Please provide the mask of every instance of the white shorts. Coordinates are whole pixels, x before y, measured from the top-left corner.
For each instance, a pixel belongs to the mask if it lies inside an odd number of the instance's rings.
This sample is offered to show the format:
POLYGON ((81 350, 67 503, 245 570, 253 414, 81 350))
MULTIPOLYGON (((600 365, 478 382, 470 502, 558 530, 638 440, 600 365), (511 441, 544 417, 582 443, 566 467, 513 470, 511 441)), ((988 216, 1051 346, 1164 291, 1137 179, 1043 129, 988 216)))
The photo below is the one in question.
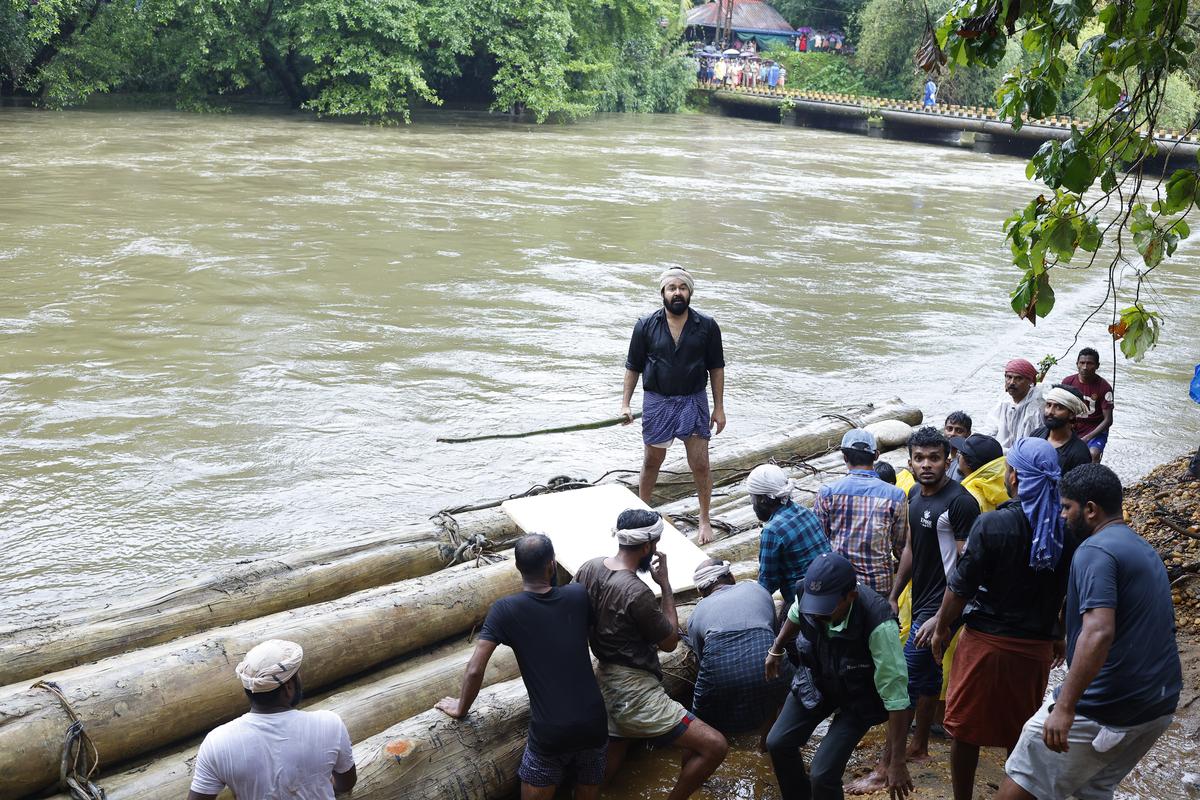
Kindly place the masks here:
POLYGON ((1065 753, 1057 753, 1050 750, 1043 741, 1043 727, 1054 701, 1050 697, 1025 724, 1018 742, 1005 765, 1006 774, 1022 788, 1042 800, 1063 800, 1071 796, 1081 800, 1111 800, 1118 785, 1146 754, 1172 721, 1173 713, 1136 726, 1119 728, 1107 726, 1082 716, 1076 716, 1068 735, 1069 750, 1065 753))

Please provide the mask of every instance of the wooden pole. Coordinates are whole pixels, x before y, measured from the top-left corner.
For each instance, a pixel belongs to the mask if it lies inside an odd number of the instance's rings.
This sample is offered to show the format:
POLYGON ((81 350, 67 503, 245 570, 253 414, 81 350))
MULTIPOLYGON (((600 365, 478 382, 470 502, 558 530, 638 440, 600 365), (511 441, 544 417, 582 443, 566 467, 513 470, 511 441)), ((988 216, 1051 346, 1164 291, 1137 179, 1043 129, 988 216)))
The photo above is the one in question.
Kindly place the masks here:
MULTIPOLYGON (((625 417, 618 417, 600 421, 566 426, 540 429, 519 433, 492 434, 461 438, 445 437, 440 437, 435 440, 440 443, 469 443, 500 439, 516 439, 549 434, 574 432, 600 429, 626 423, 625 417)), ((638 411, 631 416, 635 420, 642 417, 642 412, 638 411)))

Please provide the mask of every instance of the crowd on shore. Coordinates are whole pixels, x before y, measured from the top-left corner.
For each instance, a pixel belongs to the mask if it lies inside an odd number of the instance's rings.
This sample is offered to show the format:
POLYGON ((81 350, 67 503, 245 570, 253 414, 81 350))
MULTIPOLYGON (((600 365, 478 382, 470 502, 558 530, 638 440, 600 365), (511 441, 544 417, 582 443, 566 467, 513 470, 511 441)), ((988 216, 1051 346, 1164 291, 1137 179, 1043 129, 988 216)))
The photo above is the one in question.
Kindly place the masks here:
MULTIPOLYGON (((552 540, 536 532, 518 539, 513 553, 524 591, 496 601, 487 614, 458 695, 436 705, 455 720, 468 716, 496 647, 512 647, 531 702, 528 738, 517 775, 524 799, 552 799, 560 785, 573 784, 575 798, 595 798, 634 744, 681 749, 680 772, 668 798, 688 798, 721 766, 733 734, 758 733, 784 800, 832 799, 881 789, 900 799, 915 789, 906 764, 927 757, 930 731, 938 720, 952 740, 950 770, 955 800, 972 799, 980 747, 1004 748, 1009 753, 1000 800, 1108 798, 1171 723, 1183 687, 1170 587, 1159 555, 1123 520, 1121 480, 1101 462, 1112 420, 1112 388, 1096 374, 1100 356, 1088 347, 1078 353, 1077 372, 1045 390, 1032 363, 1015 358, 1004 366, 1004 392, 977 433, 968 412, 952 412, 941 428, 921 427, 907 441, 907 470, 883 463, 873 433, 851 428, 839 443, 847 475, 821 488, 811 510, 793 500, 794 484, 777 464, 759 464, 746 478, 749 505, 761 523, 757 580, 737 581, 729 563, 709 558, 690 576, 701 597, 683 631, 665 554, 658 550, 665 519, 648 508, 628 508, 613 521, 613 551, 584 563, 562 587, 552 540), (659 656, 683 642, 699 657, 695 691, 687 704, 667 695, 659 656), (872 773, 845 785, 847 761, 869 729, 886 724, 886 744, 872 773), (832 721, 806 767, 800 750, 828 718, 832 721), (1065 660, 1067 678, 1047 697, 1050 668, 1065 660)), ((295 643, 272 641, 255 647, 237 669, 252 712, 211 732, 199 751, 189 800, 208 800, 229 785, 242 800, 273 797, 282 780, 296 797, 329 799, 356 781, 346 727, 330 712, 299 713, 301 650, 295 643)), ((707 439, 724 428, 724 354, 716 321, 690 308, 695 279, 675 267, 660 276, 661 308, 636 323, 626 362, 622 414, 639 379, 644 379, 642 500, 650 497, 664 453, 675 439, 683 440, 701 500, 700 544, 710 539, 707 439)))
POLYGON ((779 62, 751 55, 741 56, 700 57, 697 61, 696 81, 705 88, 735 88, 760 89, 772 92, 785 91, 788 69, 779 62))

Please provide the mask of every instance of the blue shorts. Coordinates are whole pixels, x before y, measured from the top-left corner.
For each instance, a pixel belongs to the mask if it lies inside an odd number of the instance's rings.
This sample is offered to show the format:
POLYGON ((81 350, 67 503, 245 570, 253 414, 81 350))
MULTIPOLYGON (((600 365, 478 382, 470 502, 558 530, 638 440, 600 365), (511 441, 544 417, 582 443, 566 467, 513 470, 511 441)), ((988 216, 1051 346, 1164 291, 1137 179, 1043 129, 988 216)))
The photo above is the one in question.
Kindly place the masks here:
POLYGON ((556 754, 547 754, 536 751, 528 740, 518 772, 520 782, 537 787, 560 786, 569 773, 573 774, 574 783, 590 786, 598 786, 603 782, 606 766, 607 742, 599 747, 556 754))
POLYGON ((921 626, 928 618, 923 619, 914 619, 910 627, 909 635, 905 643, 904 651, 908 672, 908 689, 910 700, 910 707, 915 707, 918 698, 932 696, 936 698, 940 695, 942 682, 942 667, 940 661, 934 658, 931 647, 917 648, 915 641, 917 633, 921 626))
POLYGON ((1091 449, 1096 449, 1102 452, 1105 450, 1107 443, 1109 432, 1109 430, 1106 430, 1098 436, 1093 437, 1087 441, 1087 446, 1091 449))

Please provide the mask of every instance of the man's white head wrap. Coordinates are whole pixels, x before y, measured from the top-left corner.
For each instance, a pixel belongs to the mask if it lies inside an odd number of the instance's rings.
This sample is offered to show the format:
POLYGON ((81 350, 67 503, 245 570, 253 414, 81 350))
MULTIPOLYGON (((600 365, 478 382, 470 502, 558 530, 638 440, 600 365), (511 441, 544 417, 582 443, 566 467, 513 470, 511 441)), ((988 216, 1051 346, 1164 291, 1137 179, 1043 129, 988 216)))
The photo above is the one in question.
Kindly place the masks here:
POLYGON ((287 640, 269 640, 252 648, 234 670, 245 688, 253 693, 269 692, 281 686, 298 673, 303 657, 303 651, 300 645, 287 640))
POLYGON ((710 565, 701 565, 696 568, 693 575, 693 581, 697 589, 703 591, 717 584, 723 576, 732 574, 729 561, 723 561, 716 564, 710 565))
POLYGON ((635 546, 657 541, 661 538, 664 525, 660 515, 654 523, 646 527, 626 529, 615 527, 612 532, 617 538, 620 545, 635 546))
POLYGON ((793 484, 780 467, 772 464, 764 464, 753 468, 747 479, 747 490, 752 495, 760 495, 778 499, 790 498, 793 490, 793 484))
POLYGON ((1057 385, 1045 392, 1043 396, 1046 402, 1054 402, 1066 408, 1077 416, 1082 415, 1087 413, 1087 407, 1083 400, 1082 400, 1071 392, 1057 385))
POLYGON ((688 288, 689 294, 694 293, 694 279, 688 271, 682 268, 677 267, 673 267, 662 272, 660 276, 660 292, 670 280, 679 280, 685 283, 688 288))

